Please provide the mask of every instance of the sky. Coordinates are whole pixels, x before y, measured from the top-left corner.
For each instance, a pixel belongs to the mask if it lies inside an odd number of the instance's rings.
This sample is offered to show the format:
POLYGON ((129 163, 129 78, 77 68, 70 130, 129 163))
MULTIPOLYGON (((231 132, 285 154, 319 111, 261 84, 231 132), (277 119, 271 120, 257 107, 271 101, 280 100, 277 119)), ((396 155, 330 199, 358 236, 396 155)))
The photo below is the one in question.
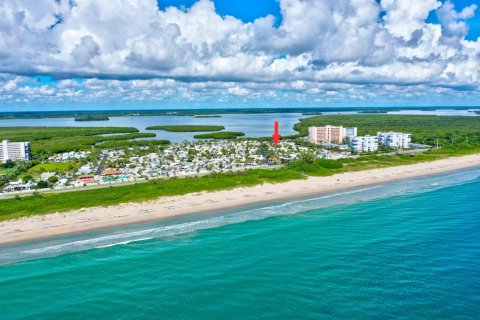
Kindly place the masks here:
POLYGON ((157 0, 2 0, 0 6, 0 111, 185 108, 396 106, 480 106, 480 14, 475 0, 157 0))

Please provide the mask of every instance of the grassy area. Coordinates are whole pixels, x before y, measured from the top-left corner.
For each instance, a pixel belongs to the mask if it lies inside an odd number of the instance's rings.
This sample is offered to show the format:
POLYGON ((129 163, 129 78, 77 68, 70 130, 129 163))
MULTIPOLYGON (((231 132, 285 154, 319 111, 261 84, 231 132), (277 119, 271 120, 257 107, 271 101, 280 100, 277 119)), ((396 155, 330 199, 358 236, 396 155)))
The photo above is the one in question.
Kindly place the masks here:
POLYGON ((174 125, 168 126, 170 125, 165 125, 163 126, 152 126, 145 128, 148 130, 161 130, 171 132, 203 132, 218 131, 223 130, 226 128, 223 126, 209 125, 174 125))
POLYGON ((155 133, 139 133, 137 128, 115 127, 13 127, 5 128, 0 128, 0 140, 23 141, 30 141, 33 155, 59 153, 64 152, 86 150, 91 149, 96 143, 108 141, 123 141, 138 138, 155 137, 155 133), (109 134, 119 134, 117 135, 107 135, 109 134))
POLYGON ((211 133, 195 135, 194 138, 197 139, 214 139, 218 140, 229 139, 235 139, 239 137, 244 136, 245 134, 241 132, 229 132, 227 131, 225 132, 211 133))
POLYGON ((16 170, 13 168, 0 168, 0 175, 3 175, 12 173, 16 170))
POLYGON ((79 162, 75 162, 71 161, 73 162, 60 162, 58 163, 54 162, 44 163, 36 165, 29 169, 28 168, 27 174, 29 174, 35 176, 39 175, 44 172, 55 172, 62 173, 76 171, 80 166, 79 162))

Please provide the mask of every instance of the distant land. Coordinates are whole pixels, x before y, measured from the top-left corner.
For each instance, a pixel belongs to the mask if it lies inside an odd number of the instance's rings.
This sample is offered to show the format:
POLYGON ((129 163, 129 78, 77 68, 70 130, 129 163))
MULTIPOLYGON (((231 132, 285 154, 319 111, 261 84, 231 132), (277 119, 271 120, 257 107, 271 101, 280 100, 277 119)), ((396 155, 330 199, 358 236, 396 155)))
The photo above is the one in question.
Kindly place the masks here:
POLYGON ((151 126, 146 128, 146 130, 161 130, 171 132, 197 132, 218 131, 223 130, 226 128, 224 126, 212 125, 163 125, 159 126, 151 126))
POLYGON ((414 110, 432 111, 440 109, 466 110, 471 109, 480 109, 480 106, 458 107, 410 107, 341 107, 305 108, 235 108, 213 109, 175 109, 143 110, 100 110, 96 111, 92 110, 74 111, 34 111, 12 112, 0 112, 0 119, 13 119, 60 118, 73 118, 89 116, 102 117, 122 117, 145 116, 190 116, 194 117, 203 116, 216 116, 219 114, 244 114, 267 113, 296 113, 307 114, 327 112, 363 111, 376 112, 383 111, 387 112, 391 111, 414 110))
POLYGON ((314 111, 312 112, 305 112, 301 114, 303 115, 322 115, 322 112, 314 111))
POLYGON ((245 136, 245 133, 241 132, 230 132, 227 131, 223 132, 210 133, 195 135, 194 138, 197 139, 217 139, 215 140, 235 139, 239 137, 245 136))
POLYGON ((364 114, 384 114, 389 112, 386 110, 362 110, 360 111, 359 112, 359 113, 364 114))
POLYGON ((75 121, 80 121, 78 122, 87 121, 108 121, 109 119, 109 117, 107 116, 91 114, 86 114, 88 115, 82 115, 75 117, 75 121))

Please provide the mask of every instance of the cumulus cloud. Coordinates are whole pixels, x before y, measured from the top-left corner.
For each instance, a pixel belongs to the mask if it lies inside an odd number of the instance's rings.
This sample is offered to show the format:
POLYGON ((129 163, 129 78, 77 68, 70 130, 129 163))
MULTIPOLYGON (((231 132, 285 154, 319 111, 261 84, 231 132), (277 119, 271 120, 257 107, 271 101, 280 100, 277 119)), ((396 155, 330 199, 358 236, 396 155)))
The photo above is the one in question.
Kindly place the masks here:
POLYGON ((447 0, 437 11, 437 16, 443 27, 443 33, 445 37, 444 41, 449 44, 454 45, 463 39, 467 35, 468 31, 468 25, 465 21, 472 18, 475 16, 475 11, 478 5, 474 4, 464 8, 460 13, 456 11, 453 3, 449 0, 447 0))
POLYGON ((91 64, 91 60, 96 57, 100 55, 100 48, 97 42, 93 38, 92 36, 85 36, 81 38, 81 42, 77 44, 71 53, 73 60, 80 65, 87 65, 91 64))
POLYGON ((43 84, 36 82, 25 83, 26 79, 17 77, 7 77, 2 80, 0 76, 0 105, 10 101, 56 103, 87 106, 102 105, 107 101, 112 102, 119 106, 134 102, 150 103, 162 107, 182 106, 186 102, 191 106, 203 107, 240 105, 247 106, 277 106, 288 105, 292 106, 318 105, 342 105, 349 104, 357 106, 366 103, 371 104, 406 105, 424 103, 443 105, 452 104, 458 105, 459 101, 480 102, 480 92, 476 91, 455 90, 455 88, 437 87, 422 84, 403 86, 384 84, 367 84, 321 83, 310 81, 276 82, 242 82, 208 81, 191 83, 179 81, 154 79, 142 80, 111 80, 89 79, 84 81, 64 80, 43 84))
MULTIPOLYGON (((82 93, 93 99, 115 93, 134 99, 140 85, 154 99, 181 97, 192 99, 199 92, 208 97, 208 91, 235 97, 251 96, 279 98, 282 91, 325 94, 329 99, 345 96, 341 94, 332 94, 335 90, 319 90, 320 85, 345 84, 351 86, 373 85, 418 86, 479 89, 480 83, 480 41, 467 41, 468 20, 474 17, 477 6, 473 5, 457 11, 451 1, 423 0, 279 0, 282 17, 280 25, 276 27, 274 16, 262 17, 248 24, 234 17, 218 15, 212 0, 199 0, 189 9, 171 7, 160 11, 155 0, 127 0, 109 1, 87 0, 3 0, 0 6, 0 72, 11 77, 50 75, 57 79, 87 78, 80 86, 74 81, 55 85, 54 92, 40 86, 29 88, 31 95, 59 96, 74 98, 82 93), (426 23, 426 18, 435 11, 441 24, 426 23), (245 83, 253 83, 263 90, 263 95, 256 89, 245 83), (133 91, 126 87, 125 82, 134 87, 133 91)), ((5 82, 1 90, 26 94, 26 86, 5 82)))
POLYGON ((385 30, 381 29, 377 21, 380 10, 376 0, 355 0, 351 1, 341 0, 337 1, 295 0, 281 0, 280 5, 282 9, 283 18, 282 23, 278 29, 272 26, 273 19, 269 18, 257 20, 254 24, 253 48, 269 52, 296 55, 307 53, 311 54, 312 64, 318 64, 336 62, 358 61, 377 64, 385 62, 387 58, 392 53, 389 41, 385 41, 385 30))
POLYGON ((383 19, 385 22, 385 27, 393 37, 400 37, 407 41, 411 40, 415 32, 422 31, 425 27, 425 22, 430 12, 440 7, 442 3, 436 0, 424 0, 420 1, 416 0, 381 0, 381 7, 385 12, 383 19))

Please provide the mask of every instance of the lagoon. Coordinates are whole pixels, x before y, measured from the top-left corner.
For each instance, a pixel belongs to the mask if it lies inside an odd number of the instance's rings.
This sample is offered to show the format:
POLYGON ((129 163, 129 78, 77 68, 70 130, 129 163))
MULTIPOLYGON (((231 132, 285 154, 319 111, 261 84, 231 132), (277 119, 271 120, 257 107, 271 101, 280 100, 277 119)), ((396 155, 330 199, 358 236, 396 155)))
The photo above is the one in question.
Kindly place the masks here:
MULTIPOLYGON (((107 121, 76 121, 72 118, 13 119, 0 120, 0 126, 10 127, 19 126, 56 126, 87 127, 105 127, 109 126, 118 127, 134 127, 140 130, 140 132, 147 132, 156 133, 157 137, 140 139, 165 139, 174 142, 181 142, 185 140, 194 141, 194 135, 201 134, 200 132, 192 132, 188 133, 180 132, 169 132, 157 130, 146 130, 146 127, 160 125, 221 125, 225 126, 225 131, 244 132, 246 137, 270 137, 273 133, 273 129, 274 121, 279 121, 280 134, 284 136, 298 133, 292 129, 294 125, 301 118, 311 117, 313 115, 303 115, 300 113, 242 113, 240 114, 218 114, 222 117, 214 118, 198 118, 191 116, 142 116, 120 117, 112 117, 107 121)), ((479 116, 471 110, 463 109, 458 110, 454 109, 444 109, 440 108, 435 110, 413 110, 389 111, 388 114, 414 114, 429 115, 450 116, 454 115, 461 116, 479 116)), ((338 112, 324 112, 323 114, 355 114, 358 112, 346 111, 341 111, 340 108, 338 112)))
POLYGON ((273 132, 274 121, 279 121, 280 127, 280 131, 282 135, 290 135, 298 133, 292 129, 294 125, 302 117, 300 113, 270 113, 266 114, 224 114, 219 118, 197 118, 190 116, 144 116, 122 117, 112 117, 107 121, 93 121, 79 122, 74 120, 74 118, 54 118, 32 119, 22 119, 0 120, 0 126, 51 126, 92 127, 134 127, 143 132, 157 133, 156 137, 150 139, 165 139, 174 142, 181 142, 185 140, 194 140, 194 135, 201 134, 200 132, 170 132, 158 130, 146 130, 146 127, 160 125, 220 125, 225 126, 225 131, 244 132, 246 137, 264 137, 271 136, 273 132))

